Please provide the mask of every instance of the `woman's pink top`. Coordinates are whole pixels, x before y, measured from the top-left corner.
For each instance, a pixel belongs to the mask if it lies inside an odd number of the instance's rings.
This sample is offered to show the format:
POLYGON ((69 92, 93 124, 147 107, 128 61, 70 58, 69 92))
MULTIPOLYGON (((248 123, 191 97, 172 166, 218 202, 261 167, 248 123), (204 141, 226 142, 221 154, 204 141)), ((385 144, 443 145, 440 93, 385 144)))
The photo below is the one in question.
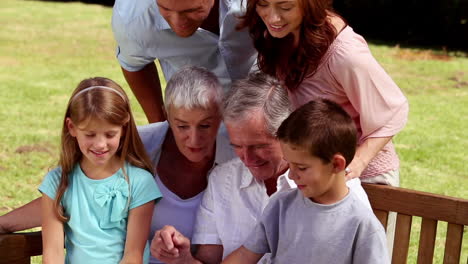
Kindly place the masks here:
MULTIPOLYGON (((370 137, 385 137, 392 136, 399 132, 406 124, 408 112, 408 102, 400 89, 373 57, 365 40, 353 31, 351 27, 347 26, 340 33, 329 48, 315 74, 304 79, 298 88, 289 92, 289 97, 295 108, 297 108, 315 98, 319 97, 331 100, 341 105, 353 119, 358 129, 358 145, 370 137)), ((369 164, 367 168, 362 174, 362 178, 376 176, 399 168, 399 161, 392 142, 389 142, 369 164)))

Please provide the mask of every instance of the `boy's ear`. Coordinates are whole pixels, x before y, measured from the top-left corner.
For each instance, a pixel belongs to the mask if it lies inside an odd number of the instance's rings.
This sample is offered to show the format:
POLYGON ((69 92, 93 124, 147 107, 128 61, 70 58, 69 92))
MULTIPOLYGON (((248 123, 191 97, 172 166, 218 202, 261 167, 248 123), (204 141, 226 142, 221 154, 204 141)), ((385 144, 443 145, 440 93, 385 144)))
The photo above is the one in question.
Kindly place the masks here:
POLYGON ((338 173, 345 170, 346 166, 346 160, 343 155, 342 155, 338 153, 333 156, 332 161, 334 173, 338 173))
POLYGON ((68 116, 65 121, 67 128, 69 132, 72 137, 76 137, 76 129, 72 121, 68 116))

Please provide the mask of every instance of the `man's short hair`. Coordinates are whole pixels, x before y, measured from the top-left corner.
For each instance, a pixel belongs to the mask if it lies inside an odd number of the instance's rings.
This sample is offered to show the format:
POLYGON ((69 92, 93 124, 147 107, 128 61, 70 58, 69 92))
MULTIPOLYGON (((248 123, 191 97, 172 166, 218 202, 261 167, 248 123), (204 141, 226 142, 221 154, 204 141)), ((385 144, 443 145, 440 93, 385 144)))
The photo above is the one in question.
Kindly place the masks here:
POLYGON ((277 135, 280 140, 286 143, 306 148, 312 156, 322 159, 325 163, 329 163, 332 159, 334 155, 338 153, 344 156, 348 165, 352 160, 356 151, 357 141, 357 133, 355 125, 351 117, 336 103, 326 99, 316 99, 302 106, 292 113, 281 125, 278 130, 277 135))
POLYGON ((258 110, 262 111, 264 115, 266 126, 266 130, 270 135, 275 136, 278 128, 283 121, 291 112, 291 108, 286 90, 277 79, 260 72, 250 73, 247 79, 238 80, 234 82, 231 89, 225 97, 223 105, 223 118, 225 122, 233 122, 242 121, 248 117, 252 113, 258 110))
POLYGON ((168 82, 165 91, 165 109, 168 114, 171 105, 178 108, 192 109, 197 108, 207 108, 213 103, 218 107, 220 107, 222 102, 222 87, 217 77, 211 72, 205 68, 193 66, 190 66, 183 68, 174 74, 168 82))

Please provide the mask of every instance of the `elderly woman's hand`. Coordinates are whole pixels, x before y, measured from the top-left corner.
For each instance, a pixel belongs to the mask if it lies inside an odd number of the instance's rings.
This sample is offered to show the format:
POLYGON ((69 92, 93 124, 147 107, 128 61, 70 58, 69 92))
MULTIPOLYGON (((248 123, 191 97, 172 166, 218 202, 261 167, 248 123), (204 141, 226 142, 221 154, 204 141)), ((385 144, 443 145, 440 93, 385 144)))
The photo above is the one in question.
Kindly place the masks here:
POLYGON ((184 236, 172 226, 165 226, 156 232, 151 243, 151 252, 152 256, 156 258, 165 263, 172 264, 186 263, 190 263, 194 260, 191 254, 190 249, 190 240, 184 236))

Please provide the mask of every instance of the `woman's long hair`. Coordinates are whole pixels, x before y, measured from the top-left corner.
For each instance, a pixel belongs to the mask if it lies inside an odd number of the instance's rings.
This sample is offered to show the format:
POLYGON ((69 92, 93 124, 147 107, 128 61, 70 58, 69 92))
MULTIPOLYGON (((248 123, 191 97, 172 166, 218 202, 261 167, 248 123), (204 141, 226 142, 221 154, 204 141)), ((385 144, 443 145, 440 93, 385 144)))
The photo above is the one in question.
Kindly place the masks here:
POLYGON ((250 35, 258 52, 258 65, 260 70, 268 74, 276 77, 283 82, 288 89, 293 90, 308 76, 314 74, 327 50, 336 37, 337 33, 335 28, 327 18, 328 14, 333 14, 331 0, 298 0, 299 7, 302 11, 303 17, 300 29, 298 45, 295 46, 294 36, 291 34, 283 38, 275 38, 270 35, 266 26, 256 11, 256 6, 259 0, 247 0, 247 9, 245 15, 241 17, 241 22, 238 24, 237 29, 248 27, 250 35))
POLYGON ((129 100, 124 91, 118 84, 109 79, 100 77, 82 80, 74 91, 68 103, 63 123, 61 139, 61 147, 59 165, 61 168, 61 177, 54 203, 55 210, 59 219, 64 222, 68 220, 65 212, 63 212, 61 205, 61 200, 69 184, 69 175, 82 158, 82 154, 77 141, 70 133, 67 126, 67 118, 70 118, 73 124, 77 125, 85 123, 92 119, 102 120, 114 125, 122 126, 122 136, 120 140, 119 148, 115 154, 119 157, 125 179, 129 182, 128 176, 125 169, 125 161, 133 165, 147 170, 153 173, 153 168, 151 162, 146 153, 137 131, 133 116, 130 107, 129 100), (80 92, 80 91, 93 86, 102 86, 107 88, 95 88, 80 92))

